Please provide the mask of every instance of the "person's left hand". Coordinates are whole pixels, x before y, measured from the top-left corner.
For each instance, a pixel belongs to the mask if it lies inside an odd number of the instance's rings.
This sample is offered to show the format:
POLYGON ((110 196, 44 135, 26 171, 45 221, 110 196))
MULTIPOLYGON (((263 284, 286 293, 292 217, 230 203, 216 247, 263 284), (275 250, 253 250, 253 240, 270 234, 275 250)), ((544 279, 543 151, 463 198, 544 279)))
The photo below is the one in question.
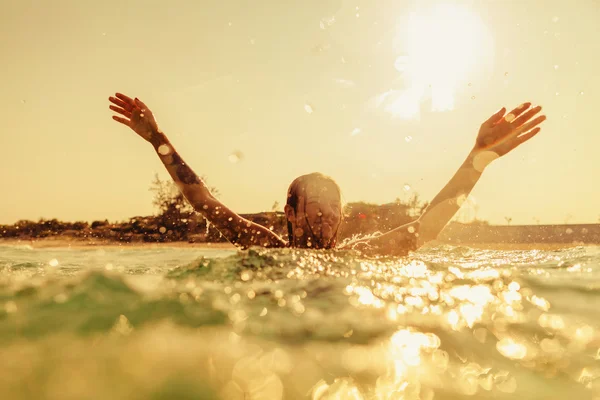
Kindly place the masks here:
POLYGON ((538 125, 547 118, 544 114, 533 119, 535 115, 541 111, 542 107, 538 106, 531 108, 531 103, 527 102, 514 109, 510 113, 505 115, 506 110, 504 107, 497 112, 481 125, 473 151, 475 153, 486 151, 490 151, 497 154, 497 156, 503 156, 531 138, 537 134, 541 129, 538 125))

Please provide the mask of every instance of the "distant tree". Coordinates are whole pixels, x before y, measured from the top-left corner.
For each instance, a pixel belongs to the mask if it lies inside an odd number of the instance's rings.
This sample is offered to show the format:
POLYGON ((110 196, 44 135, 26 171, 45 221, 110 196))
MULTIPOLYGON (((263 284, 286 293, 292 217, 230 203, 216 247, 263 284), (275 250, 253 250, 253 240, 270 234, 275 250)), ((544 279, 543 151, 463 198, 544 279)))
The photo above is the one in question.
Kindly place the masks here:
POLYGON ((490 225, 489 221, 481 219, 475 218, 470 222, 470 224, 475 225, 484 226, 488 226, 490 225))
MULTIPOLYGON (((154 192, 153 204, 158 211, 159 215, 169 215, 190 214, 194 212, 193 208, 187 201, 173 180, 161 180, 157 173, 154 178, 154 179, 151 183, 149 190, 154 192)), ((214 187, 209 187, 209 189, 213 195, 213 196, 218 197, 219 193, 218 189, 214 187)), ((205 177, 201 178, 206 182, 205 177)))
POLYGON ((97 220, 92 222, 91 227, 93 229, 97 229, 97 228, 109 225, 109 221, 105 219, 104 221, 97 220))
POLYGON ((512 221, 512 217, 507 217, 503 218, 505 219, 508 225, 510 225, 512 221))
POLYGON ((568 224, 569 222, 573 217, 573 215, 571 214, 567 214, 565 217, 564 224, 568 224))
MULTIPOLYGON (((180 240, 188 238, 188 234, 203 226, 206 227, 206 233, 209 234, 209 225, 207 220, 199 214, 197 214, 191 205, 187 201, 174 182, 170 180, 163 180, 156 174, 150 186, 149 190, 154 192, 153 204, 159 213, 156 222, 159 227, 159 232, 163 235, 166 233, 171 238, 168 240, 180 240)), ((214 196, 219 196, 219 191, 215 187, 209 187, 209 189, 214 196)), ((218 234, 215 238, 211 234, 210 241, 218 241, 220 238, 218 234)))
POLYGON ((384 232, 411 221, 415 218, 413 214, 415 209, 420 209, 424 206, 414 196, 406 202, 396 198, 396 202, 381 205, 362 202, 352 202, 345 205, 344 212, 344 222, 341 226, 339 231, 341 238, 351 237, 355 235, 367 234, 379 231, 384 232))
POLYGON ((279 201, 275 201, 272 206, 271 209, 271 211, 275 212, 279 210, 280 206, 280 205, 279 201))

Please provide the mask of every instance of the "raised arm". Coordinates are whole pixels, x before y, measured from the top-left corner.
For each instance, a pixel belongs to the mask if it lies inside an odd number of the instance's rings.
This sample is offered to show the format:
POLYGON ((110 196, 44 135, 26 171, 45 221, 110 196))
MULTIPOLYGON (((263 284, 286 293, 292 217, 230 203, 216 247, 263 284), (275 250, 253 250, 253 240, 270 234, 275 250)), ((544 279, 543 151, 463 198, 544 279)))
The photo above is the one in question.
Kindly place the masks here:
POLYGON ((521 144, 535 136, 541 129, 537 126, 547 118, 543 115, 533 119, 541 110, 540 106, 530 108, 531 103, 525 103, 505 115, 506 109, 502 108, 481 125, 474 147, 458 170, 446 185, 432 201, 424 213, 415 221, 398 227, 384 234, 350 243, 349 247, 363 248, 377 253, 394 254, 405 254, 420 247, 425 243, 435 239, 446 225, 453 217, 478 181, 487 165, 494 160, 506 154, 521 144))
POLYGON ((123 116, 113 116, 113 119, 127 126, 152 145, 160 159, 188 202, 212 224, 232 243, 240 247, 245 248, 252 246, 275 247, 285 247, 286 243, 277 235, 265 227, 243 218, 228 208, 212 195, 206 185, 183 160, 165 135, 159 128, 151 110, 137 98, 133 99, 117 92, 115 97, 108 97, 112 104, 109 108, 123 116))
POLYGON ((426 210, 419 218, 419 231, 418 246, 435 239, 446 225, 453 217, 478 181, 487 165, 496 159, 508 153, 537 134, 541 128, 537 126, 547 118, 543 115, 534 118, 541 110, 541 106, 530 108, 532 103, 524 103, 505 115, 506 110, 504 107, 492 116, 481 125, 474 147, 453 177, 431 202, 426 210))

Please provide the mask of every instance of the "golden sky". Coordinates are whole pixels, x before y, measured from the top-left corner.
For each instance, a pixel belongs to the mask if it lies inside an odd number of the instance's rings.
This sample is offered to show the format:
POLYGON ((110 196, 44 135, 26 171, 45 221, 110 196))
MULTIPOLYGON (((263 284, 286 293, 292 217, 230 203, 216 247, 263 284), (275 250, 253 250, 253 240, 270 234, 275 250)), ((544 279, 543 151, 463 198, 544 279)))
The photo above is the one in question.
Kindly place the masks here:
POLYGON ((600 216, 600 135, 596 124, 600 100, 600 44, 597 28, 600 17, 599 0, 443 1, 278 1, 155 1, 7 0, 0 2, 0 52, 2 59, 0 94, 3 128, 0 132, 0 223, 13 223, 20 219, 57 218, 65 220, 121 219, 153 213, 149 186, 155 172, 167 176, 150 145, 111 119, 107 97, 117 91, 141 98, 152 108, 160 124, 187 163, 221 192, 221 201, 240 213, 270 209, 275 200, 283 204, 288 184, 299 174, 318 171, 331 175, 341 186, 345 200, 383 203, 418 192, 424 200, 431 199, 451 177, 469 151, 481 122, 502 106, 513 107, 527 100, 542 105, 548 118, 538 136, 490 166, 472 194, 472 205, 462 213, 502 224, 508 216, 515 223, 599 222, 600 216), (235 163, 234 151, 243 156, 235 163))

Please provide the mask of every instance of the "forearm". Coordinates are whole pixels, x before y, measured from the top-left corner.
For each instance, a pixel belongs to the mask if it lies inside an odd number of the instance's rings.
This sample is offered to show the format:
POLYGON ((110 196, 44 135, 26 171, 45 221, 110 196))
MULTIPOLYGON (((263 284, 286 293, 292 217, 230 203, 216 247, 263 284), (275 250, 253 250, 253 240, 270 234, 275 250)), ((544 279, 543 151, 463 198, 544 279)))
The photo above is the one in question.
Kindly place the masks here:
POLYGON ((152 138, 151 143, 160 159, 172 178, 188 201, 197 211, 201 211, 203 206, 205 206, 208 202, 214 198, 206 185, 182 159, 168 139, 162 132, 156 132, 152 138))
POLYGON ((222 235, 232 243, 243 248, 252 246, 275 247, 285 247, 285 242, 267 228, 252 222, 243 218, 224 205, 213 196, 203 180, 196 175, 193 171, 181 158, 165 135, 161 132, 155 132, 150 141, 162 162, 186 199, 196 211, 200 213, 218 229, 222 235))
POLYGON ((474 160, 476 160, 476 152, 471 152, 467 157, 458 170, 448 183, 431 202, 419 219, 420 223, 419 236, 420 242, 427 242, 436 239, 439 234, 460 208, 462 204, 471 192, 481 176, 483 168, 478 165, 478 169, 474 167, 474 160))

